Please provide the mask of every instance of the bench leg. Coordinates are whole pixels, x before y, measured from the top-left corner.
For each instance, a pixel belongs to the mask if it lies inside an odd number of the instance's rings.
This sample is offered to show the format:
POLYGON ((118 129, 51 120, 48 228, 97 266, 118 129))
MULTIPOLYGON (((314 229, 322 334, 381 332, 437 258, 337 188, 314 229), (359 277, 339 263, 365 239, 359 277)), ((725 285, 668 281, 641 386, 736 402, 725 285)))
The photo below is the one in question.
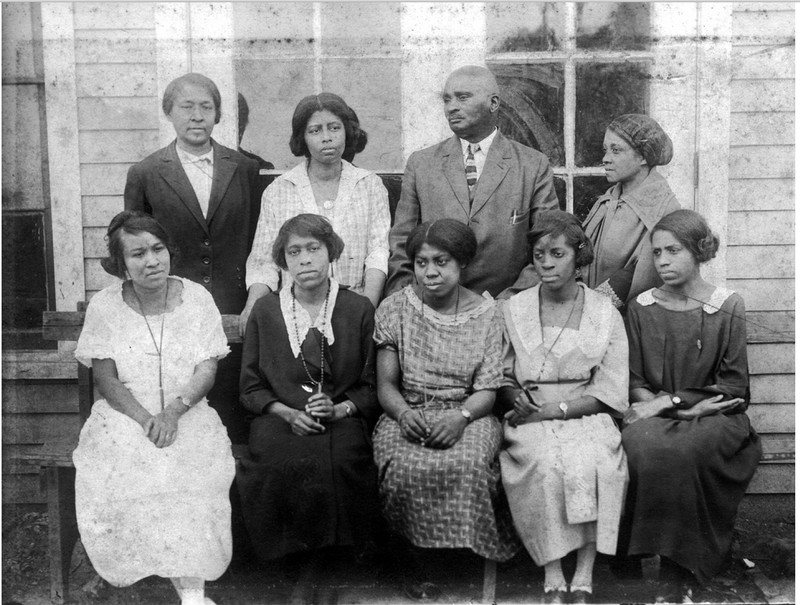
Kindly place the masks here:
POLYGON ((41 470, 45 476, 47 491, 47 502, 49 521, 49 542, 51 601, 61 605, 69 599, 69 575, 72 551, 78 538, 78 533, 75 508, 75 469, 64 467, 46 467, 41 470))
POLYGON ((491 604, 495 602, 496 585, 496 562, 488 558, 484 560, 484 571, 483 594, 482 602, 485 603, 491 604))

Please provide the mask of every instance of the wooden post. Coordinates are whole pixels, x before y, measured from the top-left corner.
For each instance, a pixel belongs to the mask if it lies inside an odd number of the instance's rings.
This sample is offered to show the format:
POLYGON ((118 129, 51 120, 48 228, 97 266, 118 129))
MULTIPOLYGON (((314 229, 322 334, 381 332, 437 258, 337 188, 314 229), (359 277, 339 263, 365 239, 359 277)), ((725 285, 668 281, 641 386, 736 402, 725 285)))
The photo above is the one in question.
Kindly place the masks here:
POLYGON ((75 507, 75 468, 51 466, 42 468, 41 472, 45 474, 47 486, 47 503, 48 511, 51 593, 51 601, 60 605, 69 600, 69 574, 72 551, 78 538, 78 532, 75 507))

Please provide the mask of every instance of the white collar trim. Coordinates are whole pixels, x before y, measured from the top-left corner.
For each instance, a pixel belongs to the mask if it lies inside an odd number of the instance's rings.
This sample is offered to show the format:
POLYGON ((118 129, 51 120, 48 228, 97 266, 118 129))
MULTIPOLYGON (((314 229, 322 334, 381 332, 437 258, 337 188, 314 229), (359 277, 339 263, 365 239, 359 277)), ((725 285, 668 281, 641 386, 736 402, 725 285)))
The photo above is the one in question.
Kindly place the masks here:
POLYGON ((282 288, 279 293, 280 307, 286 327, 290 345, 294 357, 299 357, 302 343, 305 339, 310 329, 316 327, 326 338, 328 345, 334 345, 334 335, 331 320, 339 289, 339 283, 334 279, 330 277, 330 296, 325 317, 320 312, 315 321, 300 303, 295 303, 296 315, 296 325, 292 311, 292 298, 291 285, 282 288))

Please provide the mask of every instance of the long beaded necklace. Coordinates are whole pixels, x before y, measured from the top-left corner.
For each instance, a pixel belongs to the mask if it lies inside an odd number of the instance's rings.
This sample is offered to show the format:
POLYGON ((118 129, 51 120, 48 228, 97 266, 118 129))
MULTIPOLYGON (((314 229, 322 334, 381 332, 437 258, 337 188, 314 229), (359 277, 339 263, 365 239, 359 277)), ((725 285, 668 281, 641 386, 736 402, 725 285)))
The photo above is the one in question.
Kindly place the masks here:
POLYGON ((144 318, 150 335, 155 348, 158 359, 158 374, 161 411, 165 410, 165 404, 163 384, 162 365, 163 337, 165 319, 166 313, 169 288, 169 281, 167 281, 165 291, 163 312, 161 315, 161 322, 159 343, 157 344, 151 327, 143 308, 142 302, 132 282, 131 288, 137 300, 141 314, 144 318))
POLYGON ((307 365, 299 336, 299 331, 297 327, 295 284, 293 283, 291 287, 292 303, 292 315, 294 326, 295 334, 300 350, 300 356, 303 367, 306 374, 313 387, 304 384, 300 386, 307 392, 312 392, 316 387, 318 394, 322 392, 324 377, 324 353, 326 341, 324 323, 327 318, 327 312, 331 289, 331 285, 329 280, 328 287, 322 312, 323 322, 323 329, 321 330, 320 353, 320 374, 319 381, 314 380, 307 365))

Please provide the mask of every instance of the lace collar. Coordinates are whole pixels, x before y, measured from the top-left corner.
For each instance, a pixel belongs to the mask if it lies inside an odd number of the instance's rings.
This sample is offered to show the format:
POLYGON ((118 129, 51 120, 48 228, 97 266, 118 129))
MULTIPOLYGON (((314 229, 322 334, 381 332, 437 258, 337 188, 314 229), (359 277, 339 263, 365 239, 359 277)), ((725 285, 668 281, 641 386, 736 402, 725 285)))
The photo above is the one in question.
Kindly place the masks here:
MULTIPOLYGON (((438 312, 425 303, 424 308, 424 314, 426 318, 430 318, 433 322, 442 325, 461 325, 473 319, 482 315, 488 310, 494 307, 496 303, 493 298, 485 297, 483 301, 476 307, 467 311, 461 311, 457 314, 443 314, 438 312)), ((403 289, 405 297, 416 311, 422 313, 423 303, 413 290, 413 286, 409 285, 403 289)))
POLYGON ((339 283, 331 277, 330 282, 330 296, 327 309, 327 313, 324 318, 321 311, 313 321, 309 313, 299 303, 295 304, 297 321, 295 326, 294 316, 292 312, 292 299, 291 286, 287 285, 281 289, 279 295, 281 312, 285 323, 292 353, 295 357, 299 357, 302 343, 305 339, 309 330, 316 327, 326 337, 328 345, 334 344, 334 335, 331 320, 339 289, 339 283))
MULTIPOLYGON (((734 292, 724 288, 716 287, 712 293, 707 302, 703 304, 702 308, 705 313, 710 314, 716 314, 724 303, 734 292)), ((657 288, 653 288, 644 292, 637 296, 636 301, 643 306, 648 306, 658 303, 653 293, 657 288)))

